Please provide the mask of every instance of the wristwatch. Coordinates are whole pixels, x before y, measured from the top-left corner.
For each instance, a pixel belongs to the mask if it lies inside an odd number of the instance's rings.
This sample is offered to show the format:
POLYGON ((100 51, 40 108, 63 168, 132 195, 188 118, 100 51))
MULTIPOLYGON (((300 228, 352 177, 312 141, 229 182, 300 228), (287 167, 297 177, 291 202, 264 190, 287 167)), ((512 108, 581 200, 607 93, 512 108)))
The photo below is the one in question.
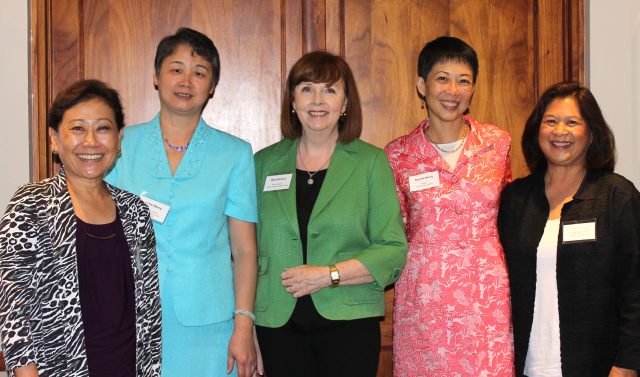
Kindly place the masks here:
POLYGON ((331 286, 332 287, 337 287, 340 283, 340 275, 338 270, 336 266, 335 265, 331 265, 329 266, 330 270, 331 286))

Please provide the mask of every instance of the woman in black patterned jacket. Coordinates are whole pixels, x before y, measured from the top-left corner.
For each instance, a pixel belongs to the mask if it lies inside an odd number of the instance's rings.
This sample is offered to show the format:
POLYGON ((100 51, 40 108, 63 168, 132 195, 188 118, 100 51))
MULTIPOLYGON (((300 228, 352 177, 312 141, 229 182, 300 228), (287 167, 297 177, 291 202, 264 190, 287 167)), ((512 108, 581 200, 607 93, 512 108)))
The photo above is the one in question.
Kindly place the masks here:
POLYGON ((70 376, 110 377, 159 376, 161 355, 161 321, 154 234, 151 225, 148 207, 137 196, 104 183, 103 177, 113 164, 119 151, 124 117, 118 93, 99 80, 78 81, 58 95, 49 113, 49 132, 53 153, 59 157, 64 169, 57 175, 40 182, 26 185, 18 189, 0 223, 0 329, 4 354, 9 374, 17 376, 70 376))

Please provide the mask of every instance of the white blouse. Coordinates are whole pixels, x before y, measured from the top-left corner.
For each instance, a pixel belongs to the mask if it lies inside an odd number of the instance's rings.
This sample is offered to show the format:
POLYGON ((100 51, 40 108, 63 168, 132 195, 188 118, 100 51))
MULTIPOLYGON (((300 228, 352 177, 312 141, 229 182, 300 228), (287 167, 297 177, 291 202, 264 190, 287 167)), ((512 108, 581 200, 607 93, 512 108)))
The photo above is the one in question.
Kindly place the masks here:
POLYGON ((525 365, 524 374, 530 377, 562 377, 560 350, 560 334, 558 300, 558 295, 556 275, 556 268, 557 246, 559 233, 560 219, 547 220, 543 235, 537 248, 536 285, 534 312, 533 319, 525 365))

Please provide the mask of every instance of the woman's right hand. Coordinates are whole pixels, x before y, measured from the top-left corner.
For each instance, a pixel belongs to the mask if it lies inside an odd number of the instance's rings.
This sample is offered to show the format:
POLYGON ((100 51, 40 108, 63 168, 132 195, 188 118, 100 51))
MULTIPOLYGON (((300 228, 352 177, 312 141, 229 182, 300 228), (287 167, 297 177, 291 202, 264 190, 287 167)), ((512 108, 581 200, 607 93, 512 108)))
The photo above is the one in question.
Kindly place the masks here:
POLYGON ((25 366, 16 368, 13 370, 15 374, 16 377, 37 377, 39 376, 36 365, 32 363, 25 366))
POLYGON ((609 376, 610 377, 637 377, 638 375, 636 371, 617 367, 613 366, 611 370, 609 376))

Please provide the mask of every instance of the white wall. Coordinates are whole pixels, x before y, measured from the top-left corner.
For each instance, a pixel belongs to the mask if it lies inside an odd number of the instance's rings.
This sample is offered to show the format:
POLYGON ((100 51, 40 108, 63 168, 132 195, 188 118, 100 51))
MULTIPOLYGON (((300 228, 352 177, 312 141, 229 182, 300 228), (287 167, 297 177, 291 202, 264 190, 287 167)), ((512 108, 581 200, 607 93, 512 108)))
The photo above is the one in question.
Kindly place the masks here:
POLYGON ((4 213, 8 202, 18 186, 29 181, 30 174, 29 133, 29 63, 28 59, 29 49, 29 25, 28 18, 29 2, 22 0, 0 0, 0 46, 2 53, 0 60, 0 82, 2 86, 0 93, 0 213, 4 213))
MULTIPOLYGON (((2 49, 2 56, 0 64, 0 82, 2 86, 0 93, 0 213, 4 213, 7 203, 17 187, 29 181, 30 174, 29 133, 29 63, 28 59, 29 49, 29 27, 28 12, 30 7, 28 1, 20 0, 0 0, 0 45, 2 49)), ((0 377, 6 377, 6 372, 0 372, 0 377)))
POLYGON ((613 130, 616 138, 618 163, 615 170, 635 183, 636 187, 640 187, 640 0, 590 0, 588 6, 588 14, 586 22, 588 27, 588 51, 586 55, 590 79, 589 86, 601 107, 607 121, 613 130))

